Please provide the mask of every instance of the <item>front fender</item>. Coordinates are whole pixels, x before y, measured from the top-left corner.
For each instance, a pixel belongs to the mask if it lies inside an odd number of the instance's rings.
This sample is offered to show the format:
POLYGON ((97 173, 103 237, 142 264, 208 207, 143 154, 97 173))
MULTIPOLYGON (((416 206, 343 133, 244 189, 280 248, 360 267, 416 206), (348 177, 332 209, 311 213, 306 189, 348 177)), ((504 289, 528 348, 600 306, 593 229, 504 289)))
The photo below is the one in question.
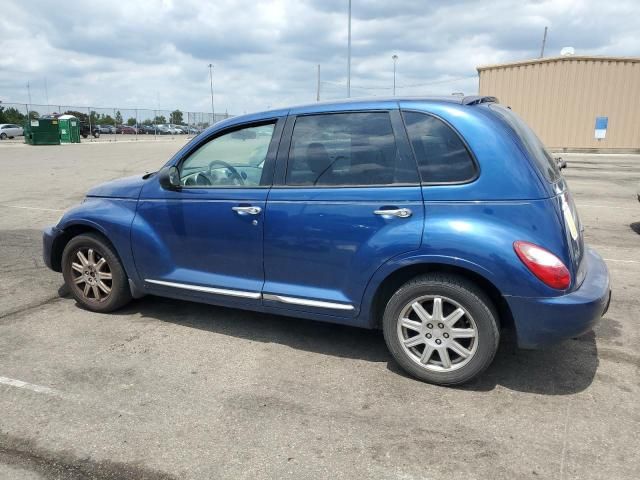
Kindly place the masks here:
POLYGON ((86 227, 98 231, 112 243, 122 262, 127 275, 138 284, 139 280, 133 259, 131 244, 131 227, 136 213, 137 199, 93 198, 89 197, 81 204, 67 211, 57 225, 57 229, 68 232, 79 226, 86 227))

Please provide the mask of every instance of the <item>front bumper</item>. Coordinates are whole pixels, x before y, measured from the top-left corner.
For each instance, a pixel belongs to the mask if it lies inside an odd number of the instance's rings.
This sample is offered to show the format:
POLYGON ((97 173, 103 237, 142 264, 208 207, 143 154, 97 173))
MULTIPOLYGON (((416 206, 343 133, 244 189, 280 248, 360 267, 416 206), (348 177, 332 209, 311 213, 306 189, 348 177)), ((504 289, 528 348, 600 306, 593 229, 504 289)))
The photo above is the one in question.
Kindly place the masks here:
POLYGON ((518 344, 522 348, 538 348, 556 343, 569 338, 574 338, 590 331, 608 309, 611 296, 610 281, 607 267, 604 261, 595 250, 589 248, 585 253, 586 275, 582 284, 575 292, 555 297, 537 298, 515 297, 506 297, 513 316, 517 333, 518 344))
POLYGON ((59 262, 54 261, 53 254, 53 250, 54 242, 63 231, 58 229, 54 226, 44 228, 43 235, 43 260, 47 267, 52 270, 56 271, 60 271, 60 267, 59 262))

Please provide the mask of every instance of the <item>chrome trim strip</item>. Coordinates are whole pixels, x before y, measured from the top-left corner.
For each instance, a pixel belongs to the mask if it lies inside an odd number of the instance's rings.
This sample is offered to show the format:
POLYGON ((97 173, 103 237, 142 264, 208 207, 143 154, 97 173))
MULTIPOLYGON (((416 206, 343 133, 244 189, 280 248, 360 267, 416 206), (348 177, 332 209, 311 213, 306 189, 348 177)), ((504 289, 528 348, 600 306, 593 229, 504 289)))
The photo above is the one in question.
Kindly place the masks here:
POLYGON ((354 306, 349 304, 335 303, 316 300, 312 300, 295 297, 291 297, 271 294, 263 294, 263 299, 266 300, 276 301, 289 304, 308 306, 340 310, 354 310, 354 306))
POLYGON ((187 284, 164 281, 159 280, 145 279, 145 282, 165 286, 179 288, 183 289, 215 294, 222 295, 246 298, 257 299, 261 299, 261 293, 257 292, 242 291, 200 286, 187 284))

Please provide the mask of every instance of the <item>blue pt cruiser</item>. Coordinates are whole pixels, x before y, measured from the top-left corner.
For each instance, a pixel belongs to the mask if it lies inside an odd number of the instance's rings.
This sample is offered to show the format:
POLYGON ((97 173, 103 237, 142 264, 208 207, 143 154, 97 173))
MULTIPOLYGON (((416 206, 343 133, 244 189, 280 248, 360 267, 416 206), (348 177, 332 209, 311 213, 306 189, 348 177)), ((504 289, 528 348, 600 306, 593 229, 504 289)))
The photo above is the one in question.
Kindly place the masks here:
POLYGON ((571 195, 554 159, 523 121, 494 98, 478 96, 357 101, 316 104, 235 117, 214 125, 188 143, 157 172, 109 182, 91 189, 82 203, 66 212, 58 224, 44 231, 44 259, 49 267, 61 273, 78 303, 91 311, 109 312, 145 293, 369 328, 381 328, 392 356, 411 375, 434 384, 455 385, 479 375, 494 359, 502 327, 514 327, 520 347, 535 348, 585 333, 606 313, 610 299, 609 273, 601 257, 583 243, 582 227, 571 195))

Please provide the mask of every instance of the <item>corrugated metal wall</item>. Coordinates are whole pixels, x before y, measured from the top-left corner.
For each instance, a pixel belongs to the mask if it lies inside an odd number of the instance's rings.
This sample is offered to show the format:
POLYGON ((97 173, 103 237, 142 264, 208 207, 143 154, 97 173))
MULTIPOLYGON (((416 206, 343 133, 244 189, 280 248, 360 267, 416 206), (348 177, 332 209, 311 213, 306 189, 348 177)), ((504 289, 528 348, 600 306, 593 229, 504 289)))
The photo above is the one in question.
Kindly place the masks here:
POLYGON ((498 97, 501 103, 511 106, 536 132, 548 147, 556 149, 614 149, 635 150, 640 149, 640 59, 618 59, 572 56, 485 67, 479 67, 479 91, 481 95, 492 95, 498 97), (605 139, 599 141, 594 138, 596 116, 608 116, 608 127, 605 139))

